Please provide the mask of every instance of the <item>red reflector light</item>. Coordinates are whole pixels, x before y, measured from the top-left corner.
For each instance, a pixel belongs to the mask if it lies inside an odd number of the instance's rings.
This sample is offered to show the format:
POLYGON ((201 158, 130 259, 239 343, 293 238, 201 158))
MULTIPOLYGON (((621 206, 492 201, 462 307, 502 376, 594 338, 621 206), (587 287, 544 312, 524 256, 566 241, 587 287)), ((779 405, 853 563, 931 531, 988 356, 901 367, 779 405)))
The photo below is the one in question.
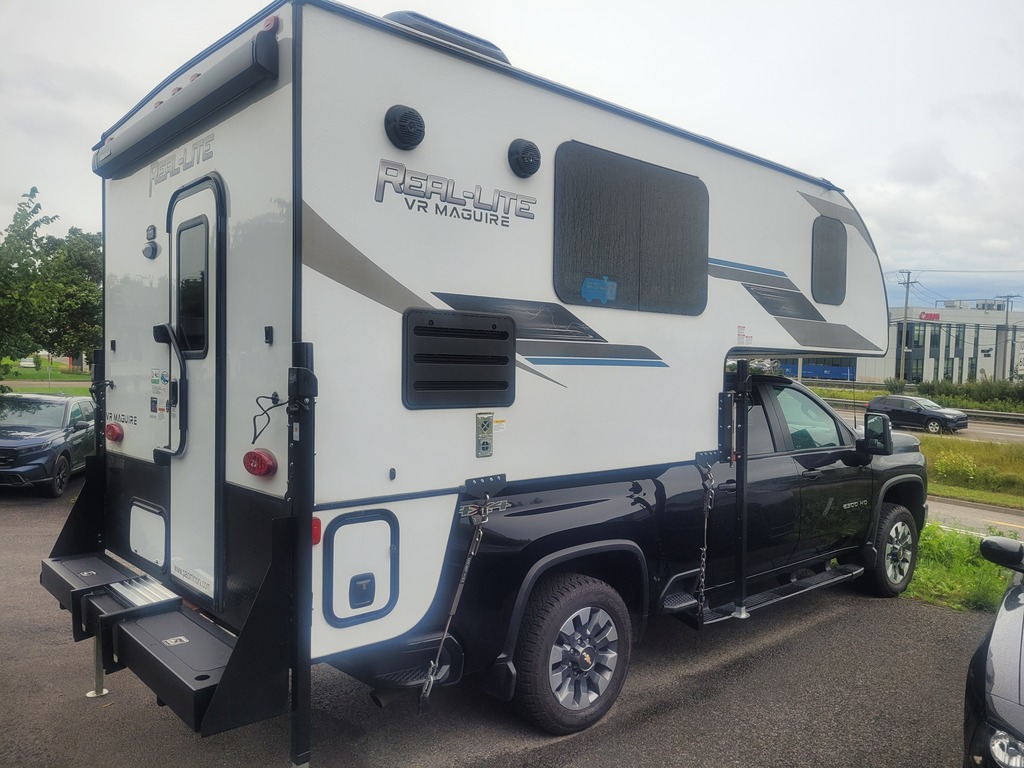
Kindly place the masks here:
POLYGON ((107 441, 112 442, 120 442, 124 436, 124 431, 122 426, 117 423, 108 423, 104 430, 104 435, 107 441))
POLYGON ((321 520, 317 517, 312 517, 312 545, 317 545, 321 542, 322 530, 321 520))
POLYGON ((255 476, 271 476, 275 474, 277 469, 277 460, 271 452, 265 449, 254 449, 246 453, 243 458, 243 464, 246 471, 255 476))

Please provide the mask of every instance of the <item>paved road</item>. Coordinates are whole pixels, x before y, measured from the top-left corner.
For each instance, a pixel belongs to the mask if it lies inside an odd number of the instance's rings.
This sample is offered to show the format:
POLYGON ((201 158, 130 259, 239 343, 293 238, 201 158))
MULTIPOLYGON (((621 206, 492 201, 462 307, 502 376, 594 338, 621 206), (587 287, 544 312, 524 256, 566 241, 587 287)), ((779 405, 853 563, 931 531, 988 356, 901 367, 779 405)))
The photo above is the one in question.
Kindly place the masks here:
POLYGON ((951 527, 985 533, 993 529, 1006 534, 1015 534, 1024 537, 1024 510, 1016 510, 964 502, 940 499, 929 497, 929 518, 951 527))
MULTIPOLYGON (((975 420, 970 421, 968 428, 959 431, 951 435, 943 435, 951 439, 960 439, 1000 443, 1024 443, 1024 425, 1007 424, 975 420)), ((854 426, 863 427, 863 412, 858 412, 855 417, 852 411, 846 410, 837 411, 847 424, 854 426)), ((925 434, 921 431, 905 430, 912 434, 925 434)))
MULTIPOLYGON (((668 618, 654 620, 643 643, 635 649, 630 676, 619 702, 602 724, 575 737, 549 738, 524 725, 509 708, 466 685, 435 690, 431 711, 419 717, 413 700, 400 700, 382 712, 369 701, 366 688, 326 665, 314 668, 313 766, 428 766, 600 768, 604 766, 704 766, 905 768, 960 765, 963 681, 968 660, 991 622, 989 615, 954 612, 905 600, 878 600, 841 587, 809 595, 753 615, 752 619, 712 625, 700 633, 668 618)), ((204 740, 191 733, 171 712, 155 705, 153 694, 128 671, 108 677, 111 694, 99 700, 83 696, 91 686, 92 644, 71 642, 69 620, 38 584, 38 560, 48 552, 71 500, 46 501, 24 491, 0 490, 0 766, 286 766, 290 720, 285 716, 204 740)), ((68 496, 80 491, 81 479, 74 480, 68 496)))

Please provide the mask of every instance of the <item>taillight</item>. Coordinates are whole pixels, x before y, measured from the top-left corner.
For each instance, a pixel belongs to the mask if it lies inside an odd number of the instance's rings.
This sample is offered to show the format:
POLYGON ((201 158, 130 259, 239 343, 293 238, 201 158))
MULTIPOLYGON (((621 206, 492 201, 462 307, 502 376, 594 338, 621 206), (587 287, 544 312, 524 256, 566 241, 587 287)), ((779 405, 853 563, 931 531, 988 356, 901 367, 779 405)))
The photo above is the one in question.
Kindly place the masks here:
POLYGON ((321 542, 322 530, 321 520, 317 517, 312 517, 312 544, 315 546, 321 542))
POLYGON ((253 475, 265 477, 274 475, 277 470, 277 460, 271 452, 265 449, 258 448, 247 452, 243 458, 243 464, 246 471, 253 475))
POLYGON ((108 423, 104 430, 104 436, 108 442, 121 442, 124 436, 124 429, 119 423, 108 423))

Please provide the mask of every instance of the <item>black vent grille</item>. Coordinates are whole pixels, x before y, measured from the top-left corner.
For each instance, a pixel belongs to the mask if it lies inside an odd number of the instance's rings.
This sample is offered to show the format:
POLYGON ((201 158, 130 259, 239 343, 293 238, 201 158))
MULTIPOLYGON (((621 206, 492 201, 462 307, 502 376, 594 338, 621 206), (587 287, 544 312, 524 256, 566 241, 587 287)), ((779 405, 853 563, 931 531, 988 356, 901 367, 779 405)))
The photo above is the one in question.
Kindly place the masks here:
POLYGON ((428 309, 410 309, 404 314, 403 333, 403 403, 409 409, 442 408, 501 407, 512 405, 515 398, 515 325, 510 316, 428 309))

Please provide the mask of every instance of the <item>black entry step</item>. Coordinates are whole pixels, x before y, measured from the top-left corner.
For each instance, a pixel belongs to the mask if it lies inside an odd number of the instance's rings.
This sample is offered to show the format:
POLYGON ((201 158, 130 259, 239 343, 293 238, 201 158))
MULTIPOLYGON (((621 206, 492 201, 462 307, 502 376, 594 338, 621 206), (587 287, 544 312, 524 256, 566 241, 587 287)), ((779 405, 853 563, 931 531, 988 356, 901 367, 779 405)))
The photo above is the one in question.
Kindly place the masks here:
POLYGON ((115 626, 114 639, 119 661, 127 666, 154 691, 159 701, 164 702, 195 731, 199 731, 205 714, 230 658, 237 638, 186 607, 174 611, 125 620, 115 626))
MULTIPOLYGON (((63 557, 43 559, 41 566, 40 582, 72 615, 73 638, 76 642, 92 637, 104 625, 109 634, 109 621, 136 613, 149 614, 166 610, 173 610, 182 600, 151 576, 140 575, 103 552, 95 552, 63 557)), ((112 664, 108 646, 107 661, 108 672, 118 668, 112 664)))
MULTIPOLYGON (((748 612, 753 611, 812 590, 836 584, 860 576, 864 571, 864 566, 853 564, 834 565, 823 571, 747 597, 744 603, 748 612)), ((710 624, 733 618, 736 611, 736 603, 729 603, 712 608, 705 606, 701 623, 710 624)), ((694 626, 698 624, 695 610, 680 610, 673 613, 681 620, 694 626)), ((692 607, 696 606, 695 598, 692 607)))

